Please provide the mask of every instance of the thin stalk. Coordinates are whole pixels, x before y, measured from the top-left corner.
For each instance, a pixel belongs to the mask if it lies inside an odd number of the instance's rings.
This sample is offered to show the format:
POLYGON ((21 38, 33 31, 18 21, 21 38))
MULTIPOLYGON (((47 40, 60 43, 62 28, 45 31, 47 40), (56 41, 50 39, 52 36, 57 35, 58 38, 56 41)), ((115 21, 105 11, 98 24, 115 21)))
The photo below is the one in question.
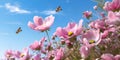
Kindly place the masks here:
POLYGON ((50 38, 47 30, 44 32, 46 32, 49 43, 50 43, 50 38))

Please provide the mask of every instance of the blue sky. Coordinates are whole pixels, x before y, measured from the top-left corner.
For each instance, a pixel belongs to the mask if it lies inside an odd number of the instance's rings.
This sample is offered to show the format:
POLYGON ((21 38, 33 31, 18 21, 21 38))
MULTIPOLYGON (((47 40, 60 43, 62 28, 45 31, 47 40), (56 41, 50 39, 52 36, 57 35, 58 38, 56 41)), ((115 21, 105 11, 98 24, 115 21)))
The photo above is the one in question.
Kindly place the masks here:
POLYGON ((40 40, 42 36, 46 36, 45 33, 40 33, 42 32, 35 31, 31 29, 27 26, 28 21, 33 21, 33 17, 36 16, 42 16, 44 19, 46 16, 50 16, 48 15, 53 14, 54 17, 55 15, 55 21, 50 30, 49 34, 52 35, 52 33, 57 29, 55 28, 59 26, 63 27, 67 25, 67 23, 72 21, 77 22, 81 19, 84 19, 84 21, 87 20, 82 17, 82 13, 87 10, 89 10, 87 11, 93 10, 93 6, 95 5, 95 2, 93 2, 90 0, 0 0, 0 57, 2 56, 4 52, 8 49, 17 50, 22 50, 22 48, 27 47, 33 42, 36 40, 40 40), (61 6, 62 7, 62 11, 57 13, 54 13, 54 9, 55 10, 57 6, 61 6), (18 27, 22 27, 22 29, 23 31, 18 34, 15 33, 18 27))

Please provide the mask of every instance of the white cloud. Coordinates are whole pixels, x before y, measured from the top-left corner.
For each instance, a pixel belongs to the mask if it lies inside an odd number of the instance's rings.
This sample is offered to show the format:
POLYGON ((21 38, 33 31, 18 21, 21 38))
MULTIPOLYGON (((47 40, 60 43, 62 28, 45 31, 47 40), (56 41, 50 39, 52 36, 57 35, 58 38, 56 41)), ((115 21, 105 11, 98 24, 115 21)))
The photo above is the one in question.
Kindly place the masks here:
POLYGON ((46 10, 42 12, 40 12, 46 15, 53 15, 58 13, 54 10, 46 10))
POLYGON ((5 6, 5 8, 9 10, 11 12, 22 14, 28 13, 32 13, 30 11, 22 9, 15 5, 11 5, 10 3, 6 3, 5 6))

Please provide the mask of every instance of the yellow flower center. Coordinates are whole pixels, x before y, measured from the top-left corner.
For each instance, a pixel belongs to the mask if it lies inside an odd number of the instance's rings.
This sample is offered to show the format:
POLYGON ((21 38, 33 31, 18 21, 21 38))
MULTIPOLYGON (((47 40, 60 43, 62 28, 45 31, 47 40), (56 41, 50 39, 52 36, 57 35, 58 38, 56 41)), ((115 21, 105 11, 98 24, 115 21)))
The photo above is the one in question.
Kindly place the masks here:
POLYGON ((74 35, 72 34, 74 33, 70 31, 69 33, 68 31, 68 36, 74 35))
POLYGON ((95 40, 89 40, 89 42, 90 44, 95 43, 95 40))
POLYGON ((21 52, 20 57, 23 57, 25 55, 22 53, 21 52))

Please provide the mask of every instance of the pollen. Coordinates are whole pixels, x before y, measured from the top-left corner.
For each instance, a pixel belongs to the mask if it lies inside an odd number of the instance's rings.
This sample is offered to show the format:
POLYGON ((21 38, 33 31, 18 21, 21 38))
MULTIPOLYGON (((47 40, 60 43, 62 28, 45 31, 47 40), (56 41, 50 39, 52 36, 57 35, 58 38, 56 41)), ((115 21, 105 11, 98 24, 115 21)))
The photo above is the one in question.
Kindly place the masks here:
POLYGON ((74 35, 73 34, 73 32, 68 32, 68 36, 74 35))
POLYGON ((23 57, 25 55, 22 53, 21 52, 20 57, 23 57))
POLYGON ((89 42, 90 44, 95 43, 95 40, 89 40, 89 42))

